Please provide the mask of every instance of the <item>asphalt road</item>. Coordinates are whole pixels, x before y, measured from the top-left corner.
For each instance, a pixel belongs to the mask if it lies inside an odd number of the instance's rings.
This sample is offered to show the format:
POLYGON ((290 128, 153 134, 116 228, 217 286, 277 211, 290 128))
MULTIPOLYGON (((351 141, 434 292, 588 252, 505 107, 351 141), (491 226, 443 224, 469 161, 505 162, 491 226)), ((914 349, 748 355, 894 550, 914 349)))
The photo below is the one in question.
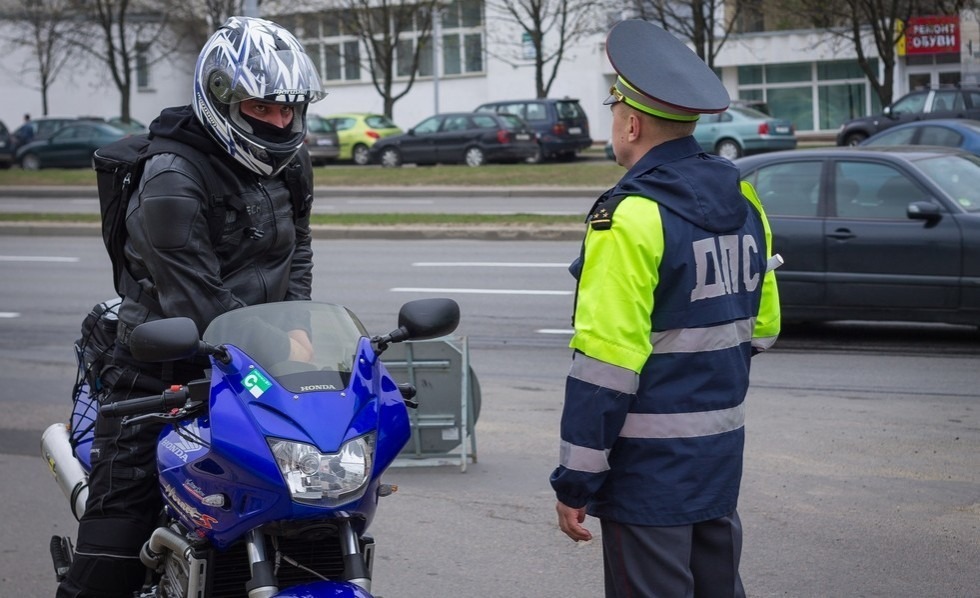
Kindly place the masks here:
MULTIPOLYGON (((746 462, 740 511, 746 529, 742 573, 750 597, 900 596, 973 597, 980 582, 980 375, 976 367, 980 342, 973 328, 948 326, 844 325, 787 330, 772 352, 756 357, 748 401, 746 462)), ((422 296, 449 295, 461 304, 463 318, 458 334, 467 336, 482 395, 482 413, 477 424, 478 460, 463 473, 453 466, 392 469, 385 477, 401 489, 383 501, 372 530, 378 542, 374 590, 383 596, 407 598, 550 596, 601 596, 600 544, 574 545, 557 531, 548 476, 556 461, 572 286, 564 265, 579 251, 576 242, 386 241, 315 241, 315 298, 346 304, 358 313, 371 333, 392 329, 399 304, 422 296)), ((82 314, 110 288, 99 237, 0 237, 0 433, 2 557, 0 561, 0 596, 46 596, 55 589, 46 547, 50 534, 74 534, 74 524, 63 498, 37 455, 39 433, 48 423, 65 419, 73 373, 71 348, 82 314)))

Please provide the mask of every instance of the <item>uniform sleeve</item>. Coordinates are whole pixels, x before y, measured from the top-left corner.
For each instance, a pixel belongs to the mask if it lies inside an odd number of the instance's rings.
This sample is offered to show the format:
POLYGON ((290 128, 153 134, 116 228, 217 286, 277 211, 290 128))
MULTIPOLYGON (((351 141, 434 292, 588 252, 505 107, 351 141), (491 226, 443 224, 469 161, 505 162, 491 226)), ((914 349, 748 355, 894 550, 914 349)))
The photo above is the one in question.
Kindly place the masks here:
POLYGON ((550 477, 558 500, 573 508, 582 507, 601 486, 609 469, 608 455, 618 437, 638 387, 639 375, 651 352, 651 318, 660 262, 663 254, 663 233, 658 204, 645 198, 634 197, 623 200, 617 207, 610 230, 589 230, 585 241, 583 266, 578 287, 575 312, 575 333, 570 345, 575 351, 566 384, 561 426, 560 464, 550 477))
MULTIPOLYGON (((764 276, 762 293, 760 306, 753 333, 752 348, 757 351, 765 351, 773 346, 781 330, 781 316, 776 271, 770 268, 764 276)), ((741 184, 742 193, 758 211, 764 227, 767 249, 766 258, 772 258, 772 236, 770 227, 761 202, 751 184, 743 180, 741 184)))

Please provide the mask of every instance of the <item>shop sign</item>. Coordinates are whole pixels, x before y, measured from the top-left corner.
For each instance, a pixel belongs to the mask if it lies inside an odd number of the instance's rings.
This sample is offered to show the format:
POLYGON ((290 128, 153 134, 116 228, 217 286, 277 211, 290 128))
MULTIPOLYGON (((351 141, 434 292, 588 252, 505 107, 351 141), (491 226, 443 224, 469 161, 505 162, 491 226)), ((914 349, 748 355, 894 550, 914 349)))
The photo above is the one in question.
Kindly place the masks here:
POLYGON ((953 16, 938 16, 916 17, 909 18, 906 25, 904 43, 906 55, 913 55, 947 53, 960 53, 959 28, 959 16, 953 16))

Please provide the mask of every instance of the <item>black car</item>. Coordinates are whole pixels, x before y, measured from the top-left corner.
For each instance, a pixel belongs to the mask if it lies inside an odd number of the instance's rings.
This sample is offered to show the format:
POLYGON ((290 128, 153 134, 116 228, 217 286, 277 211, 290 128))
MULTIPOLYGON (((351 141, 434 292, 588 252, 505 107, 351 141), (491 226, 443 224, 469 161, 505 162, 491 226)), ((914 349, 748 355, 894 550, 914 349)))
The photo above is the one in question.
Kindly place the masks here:
POLYGON ((884 109, 882 114, 853 119, 843 124, 836 138, 837 146, 852 146, 858 144, 872 135, 896 125, 921 120, 959 118, 980 119, 980 87, 958 87, 954 88, 926 89, 911 92, 884 109))
POLYGON ((13 147, 14 151, 25 144, 47 138, 64 127, 79 122, 81 119, 70 117, 42 117, 27 121, 20 126, 12 133, 13 147))
POLYGON ((13 143, 10 132, 2 121, 0 121, 0 169, 6 169, 10 167, 13 162, 13 143))
POLYGON ((592 140, 590 136, 588 118, 576 98, 553 99, 508 100, 482 104, 476 108, 477 112, 507 113, 517 115, 527 122, 535 132, 540 146, 540 153, 530 161, 538 161, 550 159, 573 159, 583 150, 592 146, 592 140))
POLYGON ((445 113, 429 117, 404 133, 380 139, 370 149, 370 161, 388 167, 400 166, 405 163, 427 164, 444 163, 464 163, 470 166, 479 166, 489 162, 521 162, 537 154, 537 147, 532 130, 519 117, 509 114, 445 113))
POLYGON ((924 147, 855 148, 776 152, 736 159, 743 177, 754 185, 767 213, 772 231, 774 249, 786 262, 777 272, 783 317, 786 322, 841 320, 895 320, 980 325, 980 157, 955 149, 924 147))

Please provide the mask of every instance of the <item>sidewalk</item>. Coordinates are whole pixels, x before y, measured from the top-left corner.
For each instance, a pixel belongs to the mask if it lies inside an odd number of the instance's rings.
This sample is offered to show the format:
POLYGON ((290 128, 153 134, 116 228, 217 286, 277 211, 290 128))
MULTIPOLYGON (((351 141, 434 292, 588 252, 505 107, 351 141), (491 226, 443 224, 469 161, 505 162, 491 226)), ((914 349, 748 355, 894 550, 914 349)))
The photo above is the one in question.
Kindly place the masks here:
MULTIPOLYGON (((605 187, 519 186, 434 186, 404 187, 376 186, 338 187, 318 186, 314 189, 315 197, 345 196, 350 197, 379 197, 383 196, 398 197, 517 197, 581 197, 596 198, 606 191, 605 187)), ((0 198, 9 197, 98 198, 96 187, 91 186, 0 186, 0 198)))

